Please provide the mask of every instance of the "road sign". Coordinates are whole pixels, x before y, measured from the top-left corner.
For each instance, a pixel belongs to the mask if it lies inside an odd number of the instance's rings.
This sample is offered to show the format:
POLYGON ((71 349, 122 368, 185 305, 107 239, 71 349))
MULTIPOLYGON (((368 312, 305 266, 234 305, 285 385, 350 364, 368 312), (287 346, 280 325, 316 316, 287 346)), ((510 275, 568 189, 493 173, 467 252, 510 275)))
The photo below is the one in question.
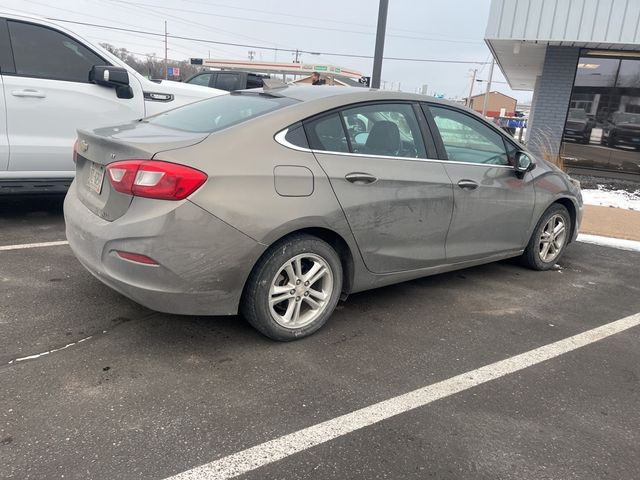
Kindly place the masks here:
POLYGON ((180 76, 180 68, 176 67, 167 67, 167 72, 168 76, 176 76, 174 77, 180 76))
POLYGON ((365 87, 369 87, 371 82, 371 77, 367 76, 362 76, 361 78, 360 76, 359 83, 361 84, 365 87))

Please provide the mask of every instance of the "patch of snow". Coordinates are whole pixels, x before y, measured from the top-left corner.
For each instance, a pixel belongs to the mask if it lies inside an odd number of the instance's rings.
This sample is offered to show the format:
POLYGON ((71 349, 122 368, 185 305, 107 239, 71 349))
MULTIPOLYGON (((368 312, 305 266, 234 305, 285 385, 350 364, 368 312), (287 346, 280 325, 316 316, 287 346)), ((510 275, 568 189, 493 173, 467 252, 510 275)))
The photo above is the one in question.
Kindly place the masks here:
POLYGON ((583 200, 585 204, 590 205, 605 206, 640 211, 640 189, 630 192, 623 190, 609 190, 599 184, 597 189, 583 189, 582 194, 583 200))
POLYGON ((635 251, 640 252, 640 241, 635 241, 615 238, 585 234, 579 234, 577 240, 580 242, 587 243, 616 248, 624 250, 635 251))

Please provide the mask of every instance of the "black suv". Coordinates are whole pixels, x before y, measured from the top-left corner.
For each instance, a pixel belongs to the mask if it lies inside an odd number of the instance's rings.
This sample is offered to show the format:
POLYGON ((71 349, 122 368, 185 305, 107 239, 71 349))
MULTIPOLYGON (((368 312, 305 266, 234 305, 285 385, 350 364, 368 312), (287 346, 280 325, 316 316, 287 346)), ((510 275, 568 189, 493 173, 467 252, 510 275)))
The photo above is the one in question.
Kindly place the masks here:
POLYGON ((603 133, 601 143, 610 147, 623 146, 635 147, 635 149, 640 149, 640 113, 615 112, 608 121, 606 125, 603 129, 603 133))
POLYGON ((263 79, 271 77, 250 72, 234 71, 209 71, 199 73, 189 78, 185 83, 187 83, 215 88, 228 91, 256 88, 261 88, 264 86, 263 79))

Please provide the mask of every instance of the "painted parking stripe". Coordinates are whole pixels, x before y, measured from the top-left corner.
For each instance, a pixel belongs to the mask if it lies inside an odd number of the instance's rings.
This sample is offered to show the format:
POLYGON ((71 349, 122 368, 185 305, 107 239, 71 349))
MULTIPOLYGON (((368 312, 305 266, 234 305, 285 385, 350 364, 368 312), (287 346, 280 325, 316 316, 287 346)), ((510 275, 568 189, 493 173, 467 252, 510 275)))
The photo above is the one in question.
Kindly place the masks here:
POLYGON ((173 476, 165 480, 219 480, 233 478, 347 434, 460 392, 551 359, 640 325, 640 313, 638 313, 602 326, 477 369, 369 406, 258 445, 173 476))
POLYGON ((593 244, 621 249, 623 250, 636 251, 640 252, 640 242, 631 240, 622 239, 586 234, 578 234, 577 241, 585 243, 593 244))
POLYGON ((68 241, 58 241, 35 243, 0 246, 0 251, 16 250, 32 248, 47 247, 53 246, 68 245, 68 241))

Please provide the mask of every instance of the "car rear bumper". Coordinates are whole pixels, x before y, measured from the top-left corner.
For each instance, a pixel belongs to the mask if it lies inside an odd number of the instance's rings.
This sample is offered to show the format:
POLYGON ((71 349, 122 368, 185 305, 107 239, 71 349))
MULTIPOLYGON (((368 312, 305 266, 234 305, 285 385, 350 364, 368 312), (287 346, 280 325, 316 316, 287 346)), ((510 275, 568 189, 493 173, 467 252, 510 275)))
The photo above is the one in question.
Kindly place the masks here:
POLYGON ((148 308, 167 313, 198 315, 225 315, 237 313, 241 293, 251 269, 265 247, 187 200, 178 202, 155 200, 135 197, 127 213, 113 222, 105 221, 86 208, 78 198, 74 183, 70 188, 64 203, 67 239, 75 255, 85 268, 101 281, 118 292, 148 308), (139 253, 154 259, 159 265, 146 265, 121 258, 116 251, 139 253))

